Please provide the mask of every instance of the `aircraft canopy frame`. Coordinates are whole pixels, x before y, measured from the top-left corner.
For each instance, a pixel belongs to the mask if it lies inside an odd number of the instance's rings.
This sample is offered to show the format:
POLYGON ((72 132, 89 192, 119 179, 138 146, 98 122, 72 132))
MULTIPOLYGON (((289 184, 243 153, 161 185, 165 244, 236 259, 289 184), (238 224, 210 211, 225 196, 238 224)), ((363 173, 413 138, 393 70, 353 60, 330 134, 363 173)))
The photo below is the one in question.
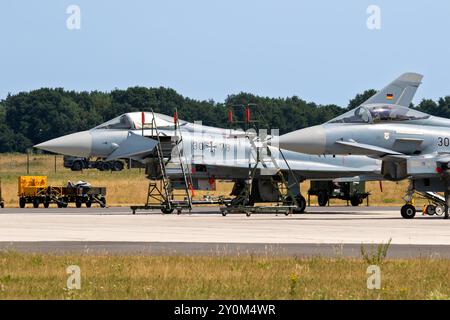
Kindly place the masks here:
POLYGON ((406 107, 397 105, 377 104, 371 105, 363 105, 349 111, 327 122, 328 123, 352 123, 356 124, 358 123, 365 124, 397 122, 428 119, 431 115, 406 107))
MULTIPOLYGON (((105 129, 128 130, 138 130, 142 129, 142 112, 132 112, 123 114, 104 123, 94 128, 95 129, 105 129)), ((173 117, 157 113, 155 113, 155 123, 158 128, 174 128, 175 125, 173 117)), ((144 129, 152 129, 153 125, 153 116, 151 112, 144 112, 144 129)))

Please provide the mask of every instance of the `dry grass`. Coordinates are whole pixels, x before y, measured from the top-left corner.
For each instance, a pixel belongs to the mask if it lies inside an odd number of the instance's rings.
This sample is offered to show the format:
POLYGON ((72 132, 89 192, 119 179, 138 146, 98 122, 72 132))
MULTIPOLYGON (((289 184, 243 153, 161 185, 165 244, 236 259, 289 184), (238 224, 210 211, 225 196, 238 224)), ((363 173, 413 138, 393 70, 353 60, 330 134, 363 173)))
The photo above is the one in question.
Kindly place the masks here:
POLYGON ((450 261, 437 259, 387 260, 381 267, 381 290, 368 290, 366 284, 368 275, 365 273, 368 266, 362 259, 330 258, 292 258, 242 256, 238 257, 221 256, 209 257, 175 256, 157 256, 71 255, 59 256, 35 254, 0 253, 0 299, 450 299, 450 287, 447 282, 450 272, 450 261), (81 290, 67 290, 66 285, 67 277, 66 268, 70 265, 78 265, 81 269, 81 290))
MULTIPOLYGON (((107 200, 109 205, 123 205, 140 203, 144 203, 148 186, 148 182, 145 178, 144 171, 140 172, 139 169, 125 170, 118 172, 101 172, 97 170, 85 170, 82 172, 74 172, 63 167, 63 163, 62 156, 56 157, 56 173, 55 170, 55 156, 33 155, 30 158, 30 166, 29 175, 47 175, 49 180, 49 185, 62 186, 66 185, 68 180, 75 182, 81 180, 88 181, 93 185, 107 187, 107 200)), ((17 187, 17 177, 21 175, 27 175, 27 166, 26 155, 8 154, 3 154, 0 158, 0 174, 2 181, 2 195, 5 201, 6 206, 18 206, 17 187)))
MULTIPOLYGON (((145 177, 143 169, 124 170, 120 172, 101 172, 97 170, 85 170, 82 172, 74 172, 63 167, 63 163, 62 156, 56 156, 56 172, 55 169, 55 157, 46 155, 30 155, 29 175, 48 175, 50 185, 65 185, 68 180, 76 181, 81 180, 87 181, 96 186, 102 186, 107 187, 107 199, 108 205, 121 206, 125 206, 135 204, 142 204, 145 202, 148 185, 148 181, 145 177)), ((0 176, 2 180, 2 195, 5 200, 6 206, 13 207, 18 206, 17 189, 17 178, 18 176, 27 174, 27 157, 23 154, 2 154, 0 158, 0 176)), ((368 182, 366 190, 372 193, 370 200, 371 205, 398 205, 402 203, 401 199, 407 186, 406 182, 395 183, 393 182, 383 182, 383 192, 380 192, 379 182, 368 182)), ((232 183, 219 182, 215 192, 201 191, 196 192, 196 197, 201 198, 204 194, 215 195, 228 195, 232 187, 232 183)), ((309 182, 304 182, 301 187, 305 195, 309 187, 309 182)), ((338 200, 332 200, 331 205, 345 205, 345 202, 338 200)), ((311 204, 316 205, 316 197, 311 197, 311 204)), ((426 202, 418 201, 418 205, 426 202)))

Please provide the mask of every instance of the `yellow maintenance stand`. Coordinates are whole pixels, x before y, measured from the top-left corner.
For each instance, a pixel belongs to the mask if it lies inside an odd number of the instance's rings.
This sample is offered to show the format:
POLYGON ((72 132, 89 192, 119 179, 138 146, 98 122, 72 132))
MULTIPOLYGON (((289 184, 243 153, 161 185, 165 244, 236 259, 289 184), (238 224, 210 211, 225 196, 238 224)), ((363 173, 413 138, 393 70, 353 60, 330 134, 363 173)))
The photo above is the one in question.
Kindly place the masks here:
POLYGON ((18 176, 18 188, 19 204, 20 208, 24 208, 27 203, 33 203, 33 207, 38 207, 41 202, 47 207, 49 206, 45 205, 51 201, 47 201, 47 176, 18 176))

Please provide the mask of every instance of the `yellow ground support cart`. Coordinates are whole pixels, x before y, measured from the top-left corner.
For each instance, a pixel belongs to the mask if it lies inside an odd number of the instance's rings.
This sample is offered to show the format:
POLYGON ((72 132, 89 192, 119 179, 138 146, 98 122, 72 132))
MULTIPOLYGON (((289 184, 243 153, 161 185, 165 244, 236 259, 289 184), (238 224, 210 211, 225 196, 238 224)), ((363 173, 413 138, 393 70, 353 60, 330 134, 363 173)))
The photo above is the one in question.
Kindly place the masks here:
POLYGON ((20 208, 24 208, 27 203, 32 203, 34 208, 38 208, 41 203, 47 208, 49 207, 50 203, 56 203, 60 208, 67 207, 70 202, 74 202, 79 209, 83 203, 89 208, 93 203, 97 203, 102 207, 106 207, 106 188, 102 187, 71 186, 63 187, 55 187, 47 185, 47 176, 20 176, 18 179, 18 188, 19 204, 20 208))

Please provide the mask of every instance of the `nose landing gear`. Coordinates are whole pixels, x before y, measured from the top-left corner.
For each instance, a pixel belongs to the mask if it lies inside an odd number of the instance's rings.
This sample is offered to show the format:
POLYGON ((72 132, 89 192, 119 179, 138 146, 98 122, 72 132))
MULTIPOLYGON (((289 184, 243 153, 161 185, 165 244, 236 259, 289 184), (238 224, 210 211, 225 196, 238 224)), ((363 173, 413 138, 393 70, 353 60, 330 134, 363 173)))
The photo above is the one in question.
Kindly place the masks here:
POLYGON ((404 219, 412 219, 415 217, 416 211, 416 207, 411 204, 405 204, 401 209, 401 214, 404 219))
POLYGON ((443 215, 445 220, 449 218, 449 207, 450 191, 444 192, 444 196, 435 192, 431 191, 423 190, 415 190, 413 181, 411 181, 403 199, 406 203, 401 209, 401 214, 403 218, 408 219, 413 219, 417 211, 414 205, 413 196, 414 194, 418 194, 421 197, 428 200, 429 204, 423 207, 422 212, 423 213, 431 216, 435 215, 439 216, 443 215))
POLYGON ((400 212, 401 212, 401 216, 405 219, 412 219, 414 218, 416 213, 416 209, 414 205, 413 206, 413 201, 414 187, 412 182, 410 182, 410 183, 407 190, 405 195, 403 198, 406 203, 403 207, 402 205, 400 212))

